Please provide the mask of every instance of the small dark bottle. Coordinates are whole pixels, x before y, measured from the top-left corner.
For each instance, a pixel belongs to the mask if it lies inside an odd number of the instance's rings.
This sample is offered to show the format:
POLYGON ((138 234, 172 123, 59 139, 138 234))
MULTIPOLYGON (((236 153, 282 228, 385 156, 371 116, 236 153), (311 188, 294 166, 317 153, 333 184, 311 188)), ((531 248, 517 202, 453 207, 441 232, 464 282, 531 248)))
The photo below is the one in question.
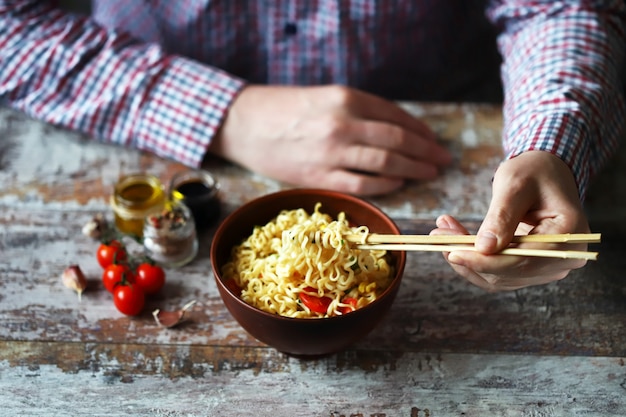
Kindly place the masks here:
POLYGON ((195 221, 196 229, 199 231, 206 229, 214 223, 220 215, 221 209, 220 202, 218 197, 219 191, 219 185, 217 181, 209 172, 202 170, 190 170, 177 173, 172 177, 170 184, 170 198, 180 200, 190 209, 195 221))

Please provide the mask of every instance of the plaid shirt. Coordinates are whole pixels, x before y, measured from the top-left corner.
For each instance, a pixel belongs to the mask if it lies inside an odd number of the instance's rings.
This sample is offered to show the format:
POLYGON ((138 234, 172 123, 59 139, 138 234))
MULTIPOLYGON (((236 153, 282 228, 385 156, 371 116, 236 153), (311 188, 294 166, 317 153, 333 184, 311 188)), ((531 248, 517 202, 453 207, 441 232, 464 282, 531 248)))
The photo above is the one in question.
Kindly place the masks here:
POLYGON ((477 91, 492 90, 501 73, 505 96, 503 142, 508 159, 528 150, 544 150, 559 156, 572 168, 583 199, 589 179, 613 153, 624 131, 625 116, 622 89, 626 13, 623 1, 499 0, 487 5, 478 0, 315 0, 304 2, 293 0, 179 0, 175 1, 115 0, 93 1, 93 17, 75 14, 57 8, 54 1, 0 0, 0 101, 50 123, 78 130, 105 141, 144 150, 194 166, 200 165, 207 148, 235 96, 246 83, 310 85, 336 83, 357 87, 392 99, 431 100, 473 100, 477 91))

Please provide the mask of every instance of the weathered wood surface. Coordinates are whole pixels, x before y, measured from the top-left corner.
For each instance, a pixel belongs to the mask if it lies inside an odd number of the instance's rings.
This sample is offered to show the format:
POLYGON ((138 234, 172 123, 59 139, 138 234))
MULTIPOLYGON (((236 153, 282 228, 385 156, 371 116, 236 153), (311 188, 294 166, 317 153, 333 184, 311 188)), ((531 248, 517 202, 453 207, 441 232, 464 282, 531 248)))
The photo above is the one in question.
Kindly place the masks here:
MULTIPOLYGON (((457 278, 437 253, 411 253, 400 292, 391 312, 374 332, 347 351, 321 359, 304 361, 285 356, 251 338, 235 323, 221 303, 210 270, 208 254, 212 230, 201 236, 199 257, 187 267, 169 271, 166 292, 150 302, 142 316, 131 319, 118 314, 99 280, 100 269, 93 256, 97 244, 79 232, 95 212, 108 212, 108 195, 121 172, 148 171, 165 180, 183 166, 133 151, 103 145, 28 119, 11 111, 0 108, 0 405, 0 415, 96 415, 229 416, 252 415, 283 416, 495 416, 626 415, 626 247, 621 237, 626 229, 626 153, 624 149, 591 190, 587 205, 594 230, 604 233, 600 259, 560 282, 541 287, 490 295, 457 278), (157 327, 150 314, 152 308, 176 309, 192 299, 198 300, 183 327, 167 330, 157 327), (71 263, 79 263, 91 282, 81 301, 60 283, 60 272, 71 263)), ((406 105, 434 126, 456 155, 456 163, 440 180, 407 186, 402 192, 372 200, 391 215, 406 233, 428 233, 437 215, 446 212, 457 215, 475 230, 487 207, 490 195, 490 178, 500 159, 500 112, 490 106, 406 105)), ((211 167, 221 183, 224 214, 251 198, 286 187, 215 160, 211 167)))

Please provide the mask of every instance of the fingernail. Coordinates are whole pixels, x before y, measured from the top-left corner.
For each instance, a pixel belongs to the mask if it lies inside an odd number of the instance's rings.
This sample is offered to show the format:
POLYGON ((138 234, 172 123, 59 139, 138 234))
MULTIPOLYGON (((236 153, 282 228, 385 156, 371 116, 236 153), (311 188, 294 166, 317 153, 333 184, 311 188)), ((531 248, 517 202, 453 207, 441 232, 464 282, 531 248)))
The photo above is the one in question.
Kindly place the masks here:
POLYGON ((448 221, 447 222, 447 217, 444 215, 440 215, 436 220, 436 226, 440 228, 450 228, 450 225, 448 221))
POLYGON ((492 250, 497 244, 497 237, 493 233, 489 232, 483 232, 478 235, 475 243, 475 247, 478 251, 483 252, 488 252, 492 250))

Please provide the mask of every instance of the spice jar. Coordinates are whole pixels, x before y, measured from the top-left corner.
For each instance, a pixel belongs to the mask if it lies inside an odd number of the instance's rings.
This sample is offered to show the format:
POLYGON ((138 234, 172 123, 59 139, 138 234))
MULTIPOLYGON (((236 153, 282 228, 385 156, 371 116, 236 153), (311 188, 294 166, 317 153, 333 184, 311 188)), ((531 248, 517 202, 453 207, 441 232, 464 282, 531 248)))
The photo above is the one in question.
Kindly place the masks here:
POLYGON ((189 262, 196 256, 198 249, 198 243, 194 219, 188 207, 179 200, 168 200, 161 212, 149 215, 145 221, 143 231, 143 243, 146 255, 161 265, 168 267, 174 267, 181 266, 189 262))
POLYGON ((141 237, 143 233, 144 219, 152 213, 157 213, 163 210, 166 198, 162 185, 159 179, 152 175, 141 173, 136 173, 121 177, 115 186, 113 195, 111 196, 110 203, 114 212, 116 227, 120 232, 138 237, 141 237))
POLYGON ((192 213, 198 231, 208 228, 220 216, 220 202, 218 198, 219 184, 215 178, 208 172, 204 170, 189 170, 176 173, 170 180, 169 189, 170 198, 181 201, 188 206, 192 213))

